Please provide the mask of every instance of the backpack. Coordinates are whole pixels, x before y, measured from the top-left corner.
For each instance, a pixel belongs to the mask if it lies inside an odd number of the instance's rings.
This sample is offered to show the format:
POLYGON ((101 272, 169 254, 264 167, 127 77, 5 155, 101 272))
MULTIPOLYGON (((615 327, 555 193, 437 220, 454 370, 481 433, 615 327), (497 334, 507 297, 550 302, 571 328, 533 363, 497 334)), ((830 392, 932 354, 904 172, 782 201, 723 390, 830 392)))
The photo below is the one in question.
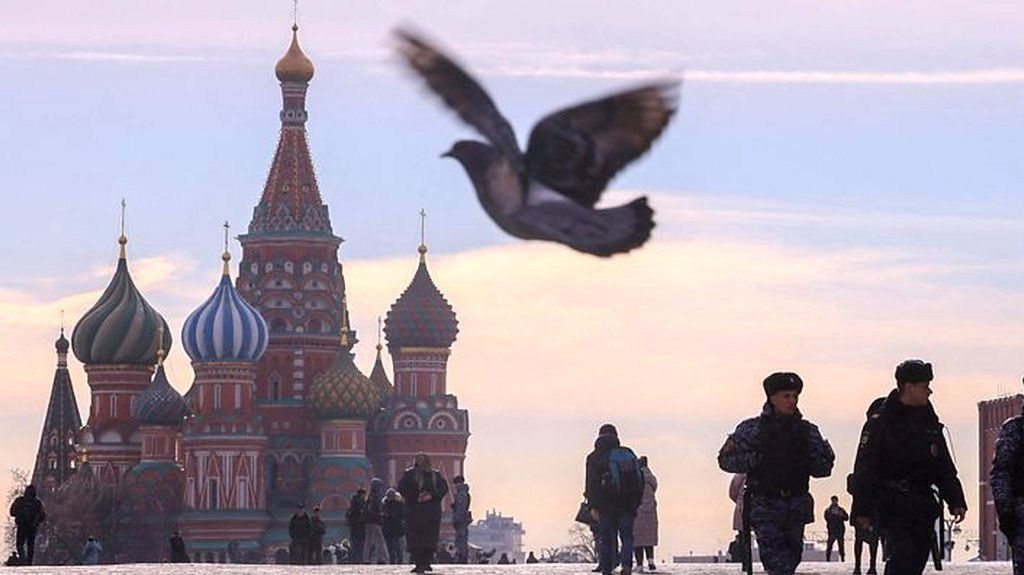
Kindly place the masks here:
POLYGON ((607 467, 601 476, 601 486, 603 494, 607 496, 636 495, 642 493, 643 481, 639 463, 635 455, 630 449, 622 447, 613 447, 607 455, 607 467))

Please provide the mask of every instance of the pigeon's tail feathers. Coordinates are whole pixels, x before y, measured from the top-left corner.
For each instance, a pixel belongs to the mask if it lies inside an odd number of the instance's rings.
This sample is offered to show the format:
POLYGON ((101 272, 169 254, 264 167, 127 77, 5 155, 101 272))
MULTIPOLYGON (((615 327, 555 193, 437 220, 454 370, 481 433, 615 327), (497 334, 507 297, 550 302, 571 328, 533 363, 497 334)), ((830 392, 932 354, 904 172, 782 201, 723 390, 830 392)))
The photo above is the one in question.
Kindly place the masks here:
POLYGON ((578 251, 602 257, 628 252, 645 244, 654 228, 653 211, 648 204, 645 196, 624 205, 603 209, 588 209, 571 202, 552 202, 528 206, 516 214, 515 221, 532 232, 527 237, 561 243, 578 251))
POLYGON ((648 241, 655 226, 653 209, 649 206, 647 197, 643 196, 619 207, 595 210, 600 216, 608 221, 608 231, 607 242, 599 246, 597 250, 591 253, 604 257, 627 252, 642 246, 648 241))

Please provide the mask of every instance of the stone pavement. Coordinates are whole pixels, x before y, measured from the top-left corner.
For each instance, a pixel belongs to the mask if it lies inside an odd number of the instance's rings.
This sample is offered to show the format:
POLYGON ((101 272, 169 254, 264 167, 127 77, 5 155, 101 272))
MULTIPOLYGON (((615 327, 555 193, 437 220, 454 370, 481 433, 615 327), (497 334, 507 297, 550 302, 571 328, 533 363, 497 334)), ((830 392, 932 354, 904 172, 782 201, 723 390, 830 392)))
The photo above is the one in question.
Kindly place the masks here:
MULTIPOLYGON (((264 565, 220 565, 214 564, 164 565, 137 564, 82 567, 21 567, 9 573, 28 574, 48 574, 52 573, 69 574, 122 575, 307 575, 354 575, 359 574, 382 575, 403 575, 409 572, 411 566, 312 566, 308 567, 264 565)), ((435 567, 435 575, 590 575, 590 565, 554 564, 536 564, 532 565, 490 565, 468 566, 440 565, 435 567)), ((663 564, 656 573, 686 575, 740 575, 740 570, 737 565, 724 564, 663 564)), ((1008 575, 1012 572, 1008 563, 963 563, 946 565, 942 575, 1008 575)), ((851 563, 804 563, 796 573, 803 575, 849 575, 852 569, 851 563)), ((930 566, 924 573, 935 573, 930 566)), ((762 573, 761 569, 755 569, 755 573, 762 573)))

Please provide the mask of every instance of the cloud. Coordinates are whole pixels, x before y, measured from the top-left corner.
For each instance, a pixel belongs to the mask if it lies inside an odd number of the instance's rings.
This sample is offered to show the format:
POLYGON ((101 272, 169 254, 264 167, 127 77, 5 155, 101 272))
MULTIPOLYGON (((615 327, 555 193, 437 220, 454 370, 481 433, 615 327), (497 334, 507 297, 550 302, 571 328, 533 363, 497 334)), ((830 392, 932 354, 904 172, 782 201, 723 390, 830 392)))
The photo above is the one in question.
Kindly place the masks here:
POLYGON ((602 68, 568 64, 551 64, 547 65, 501 65, 482 68, 481 73, 492 76, 527 78, 555 78, 634 81, 665 77, 681 77, 687 82, 741 84, 794 84, 928 86, 1024 84, 1024 68, 983 69, 948 71, 919 71, 913 70, 884 72, 845 70, 741 70, 687 69, 681 67, 602 68))

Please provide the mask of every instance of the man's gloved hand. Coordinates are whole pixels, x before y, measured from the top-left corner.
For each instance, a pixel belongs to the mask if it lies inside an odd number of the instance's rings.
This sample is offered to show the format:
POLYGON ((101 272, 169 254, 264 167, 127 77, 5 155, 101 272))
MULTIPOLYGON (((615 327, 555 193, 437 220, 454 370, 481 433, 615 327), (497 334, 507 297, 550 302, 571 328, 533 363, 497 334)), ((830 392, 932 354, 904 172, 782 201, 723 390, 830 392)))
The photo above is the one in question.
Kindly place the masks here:
POLYGON ((998 514, 999 529, 1008 539, 1012 540, 1016 534, 1018 526, 1018 521, 1016 515, 1012 512, 1007 512, 998 514))

